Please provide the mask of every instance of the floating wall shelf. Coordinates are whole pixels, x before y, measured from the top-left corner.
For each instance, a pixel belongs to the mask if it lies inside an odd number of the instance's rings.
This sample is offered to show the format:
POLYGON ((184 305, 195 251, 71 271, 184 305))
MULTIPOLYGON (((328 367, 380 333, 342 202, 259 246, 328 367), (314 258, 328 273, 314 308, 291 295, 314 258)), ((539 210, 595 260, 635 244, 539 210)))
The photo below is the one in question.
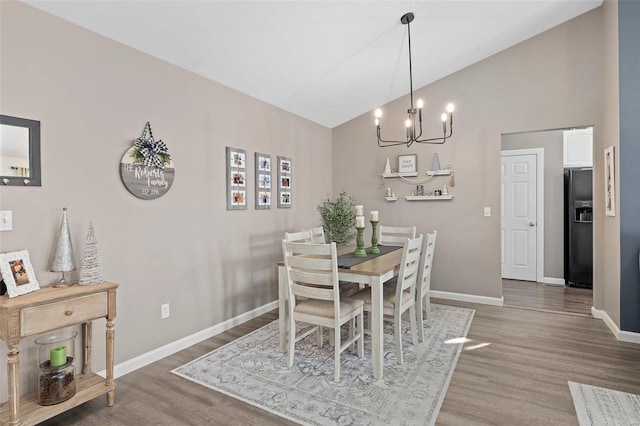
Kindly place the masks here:
POLYGON ((451 170, 447 169, 448 170, 432 170, 426 171, 426 174, 429 176, 442 176, 451 175, 451 170))
POLYGON ((382 176, 384 178, 389 178, 408 177, 416 177, 418 176, 418 172, 398 172, 396 173, 383 173, 382 176))
POLYGON ((453 195, 444 195, 440 196, 405 196, 406 201, 434 201, 451 200, 453 199, 453 195))
POLYGON ((393 202, 397 200, 398 199, 397 195, 396 197, 385 197, 386 201, 391 202, 393 202))

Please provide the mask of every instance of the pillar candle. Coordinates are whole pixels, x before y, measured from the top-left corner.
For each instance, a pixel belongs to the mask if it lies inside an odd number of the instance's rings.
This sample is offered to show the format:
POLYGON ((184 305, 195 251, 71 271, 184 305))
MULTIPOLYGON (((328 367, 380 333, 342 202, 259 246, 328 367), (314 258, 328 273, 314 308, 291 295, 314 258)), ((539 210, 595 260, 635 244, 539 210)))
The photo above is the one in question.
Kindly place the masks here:
POLYGON ((357 205, 355 206, 356 212, 356 216, 363 216, 363 206, 361 205, 357 205))
POLYGON ((363 228, 365 227, 364 222, 364 216, 360 215, 361 216, 356 216, 356 227, 359 228, 363 228))
POLYGON ((370 221, 378 222, 376 221, 380 220, 378 218, 378 211, 371 211, 370 214, 370 221))
POLYGON ((51 367, 57 367, 61 366, 65 364, 67 360, 66 351, 66 346, 58 346, 50 349, 50 363, 51 367))

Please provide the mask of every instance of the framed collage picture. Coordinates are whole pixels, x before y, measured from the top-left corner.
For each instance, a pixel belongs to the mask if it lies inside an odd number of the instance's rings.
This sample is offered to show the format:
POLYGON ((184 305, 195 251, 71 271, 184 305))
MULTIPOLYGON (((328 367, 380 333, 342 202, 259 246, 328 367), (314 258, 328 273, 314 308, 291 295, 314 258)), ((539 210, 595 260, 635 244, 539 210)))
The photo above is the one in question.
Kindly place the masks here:
POLYGON ((278 197, 277 204, 277 208, 291 208, 292 204, 292 161, 290 157, 277 156, 277 165, 278 169, 277 178, 278 197))
POLYGON ((226 164, 227 186, 226 197, 227 203, 227 210, 246 210, 247 206, 247 180, 246 151, 241 149, 226 147, 226 164))
POLYGON ((272 181, 271 164, 271 155, 255 152, 255 210, 265 210, 271 208, 272 181))

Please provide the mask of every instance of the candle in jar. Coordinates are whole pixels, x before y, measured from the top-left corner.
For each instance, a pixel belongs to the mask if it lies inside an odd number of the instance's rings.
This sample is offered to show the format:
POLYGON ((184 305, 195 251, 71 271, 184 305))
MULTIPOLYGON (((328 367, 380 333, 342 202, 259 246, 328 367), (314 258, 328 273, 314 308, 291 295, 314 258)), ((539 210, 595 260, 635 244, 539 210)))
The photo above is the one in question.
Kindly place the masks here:
POLYGON ((377 222, 379 220, 378 217, 378 211, 371 211, 370 214, 370 221, 377 222))
POLYGON ((356 217, 356 227, 359 228, 364 228, 364 216, 361 215, 356 217))
POLYGON ((64 365, 67 361, 66 350, 66 346, 56 346, 50 350, 50 367, 58 367, 64 365))
POLYGON ((361 205, 357 205, 355 206, 356 212, 356 216, 363 216, 363 206, 361 205))

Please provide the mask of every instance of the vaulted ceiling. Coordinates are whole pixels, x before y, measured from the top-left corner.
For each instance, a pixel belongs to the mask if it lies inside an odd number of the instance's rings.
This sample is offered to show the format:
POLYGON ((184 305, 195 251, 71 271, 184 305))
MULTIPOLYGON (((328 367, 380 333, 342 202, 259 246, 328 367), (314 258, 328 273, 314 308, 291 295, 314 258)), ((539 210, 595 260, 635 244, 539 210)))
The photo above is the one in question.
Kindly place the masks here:
POLYGON ((527 0, 364 1, 245 1, 181 0, 23 1, 26 3, 112 39, 320 124, 332 128, 409 92, 407 27, 399 22, 405 12, 413 12, 416 18, 411 24, 411 34, 414 89, 430 83, 601 5, 603 0, 527 0))

